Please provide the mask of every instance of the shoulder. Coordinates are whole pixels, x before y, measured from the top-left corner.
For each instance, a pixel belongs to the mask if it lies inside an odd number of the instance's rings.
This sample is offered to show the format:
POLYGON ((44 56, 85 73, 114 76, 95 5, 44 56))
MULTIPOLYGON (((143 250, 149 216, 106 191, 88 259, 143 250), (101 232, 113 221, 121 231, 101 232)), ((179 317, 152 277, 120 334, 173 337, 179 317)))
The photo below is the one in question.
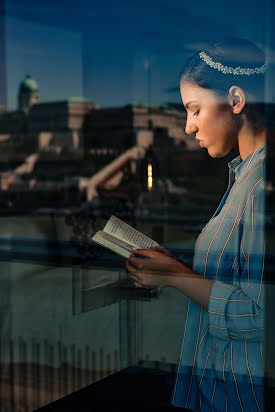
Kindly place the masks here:
POLYGON ((249 164, 247 168, 237 181, 238 192, 242 211, 242 215, 244 219, 250 214, 255 212, 263 214, 265 209, 265 200, 266 172, 266 153, 260 153, 254 161, 249 164))
POLYGON ((266 159, 267 154, 266 153, 264 150, 260 155, 258 155, 254 162, 252 162, 248 170, 249 173, 249 177, 253 178, 251 179, 256 179, 261 178, 265 179, 266 159))
POLYGON ((240 181, 240 185, 242 186, 246 193, 250 193, 256 196, 260 195, 261 197, 265 193, 266 173, 266 153, 263 153, 262 156, 257 157, 256 161, 252 162, 247 169, 245 174, 241 177, 240 181))

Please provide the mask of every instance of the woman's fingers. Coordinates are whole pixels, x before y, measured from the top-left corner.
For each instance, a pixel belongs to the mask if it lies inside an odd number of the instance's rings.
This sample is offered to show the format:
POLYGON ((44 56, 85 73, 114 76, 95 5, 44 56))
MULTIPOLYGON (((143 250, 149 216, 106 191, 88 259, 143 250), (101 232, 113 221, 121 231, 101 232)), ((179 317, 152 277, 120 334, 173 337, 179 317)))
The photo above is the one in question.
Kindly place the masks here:
POLYGON ((128 260, 127 260, 125 265, 127 270, 131 275, 131 276, 135 276, 137 278, 141 276, 143 272, 142 271, 142 266, 140 266, 139 262, 135 263, 136 262, 131 262, 128 260))
POLYGON ((171 255, 173 253, 169 251, 169 250, 162 246, 154 246, 149 249, 152 250, 158 251, 167 255, 171 255))
POLYGON ((141 282, 141 278, 139 276, 132 274, 130 274, 130 276, 132 280, 135 287, 143 288, 143 286, 141 282))
POLYGON ((150 250, 146 250, 140 249, 142 250, 134 250, 128 260, 127 266, 126 266, 130 273, 134 273, 138 272, 147 274, 151 273, 158 274, 163 273, 167 274, 171 270, 175 269, 176 261, 165 255, 157 251, 150 250), (141 259, 140 256, 145 257, 145 259, 141 259))
POLYGON ((140 281, 139 277, 133 274, 130 274, 131 279, 133 279, 135 281, 139 282, 140 281))
POLYGON ((160 252, 164 254, 167 254, 168 251, 163 247, 159 246, 153 246, 155 247, 151 247, 150 250, 152 250, 160 252))
POLYGON ((148 262, 150 255, 152 256, 153 251, 146 250, 140 249, 142 250, 135 250, 131 255, 128 260, 128 264, 135 268, 136 269, 140 270, 144 268, 145 264, 145 262, 148 262))
POLYGON ((138 249, 133 251, 133 252, 129 258, 126 262, 126 268, 131 275, 131 277, 135 283, 139 284, 139 287, 147 288, 154 287, 162 287, 169 284, 171 276, 182 271, 182 265, 173 259, 158 251, 142 249, 138 249), (147 259, 142 259, 139 257, 147 257, 147 259))
POLYGON ((127 260, 125 265, 127 270, 131 273, 133 274, 134 272, 135 274, 138 268, 136 267, 135 266, 135 262, 133 262, 128 259, 129 260, 127 260))
POLYGON ((169 257, 174 258, 172 259, 176 259, 176 256, 169 250, 162 246, 153 246, 155 247, 151 247, 150 250, 154 250, 162 253, 169 257))
POLYGON ((134 283, 133 283, 136 288, 144 288, 142 287, 144 286, 139 283, 135 281, 134 283))
POLYGON ((147 258, 147 259, 153 256, 155 251, 153 251, 150 249, 134 249, 131 256, 135 255, 138 256, 145 258, 147 258))

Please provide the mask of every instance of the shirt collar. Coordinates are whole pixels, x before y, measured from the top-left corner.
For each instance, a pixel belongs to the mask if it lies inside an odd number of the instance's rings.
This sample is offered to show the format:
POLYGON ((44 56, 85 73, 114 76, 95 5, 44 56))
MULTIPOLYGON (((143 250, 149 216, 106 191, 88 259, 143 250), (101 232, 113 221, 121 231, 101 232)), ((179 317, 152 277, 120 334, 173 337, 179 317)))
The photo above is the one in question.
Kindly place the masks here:
POLYGON ((229 169, 234 171, 235 173, 236 180, 240 181, 246 176, 247 172, 250 168, 251 165, 254 164, 260 160, 266 153, 266 145, 259 148, 255 151, 253 152, 242 161, 241 157, 240 155, 235 158, 230 162, 228 164, 229 169))

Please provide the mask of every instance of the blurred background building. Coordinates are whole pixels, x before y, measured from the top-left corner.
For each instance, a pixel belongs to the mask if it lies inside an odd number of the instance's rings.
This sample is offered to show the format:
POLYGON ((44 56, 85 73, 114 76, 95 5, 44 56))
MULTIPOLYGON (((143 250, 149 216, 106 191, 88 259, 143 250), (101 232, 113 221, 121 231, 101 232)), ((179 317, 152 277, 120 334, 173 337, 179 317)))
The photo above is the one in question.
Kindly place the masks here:
POLYGON ((194 138, 186 135, 184 130, 186 114, 179 105, 168 104, 159 106, 136 104, 113 108, 100 108, 85 98, 73 97, 66 100, 42 102, 37 82, 29 75, 19 85, 17 110, 2 109, 0 117, 1 177, 2 202, 19 207, 23 197, 25 209, 29 205, 39 208, 51 205, 54 207, 71 206, 85 202, 91 202, 98 198, 100 187, 107 192, 117 191, 131 198, 134 189, 136 199, 147 191, 147 164, 153 162, 154 189, 155 197, 158 190, 174 197, 188 191, 180 181, 183 176, 182 169, 184 163, 197 176, 202 168, 209 169, 207 158, 199 148, 194 138))

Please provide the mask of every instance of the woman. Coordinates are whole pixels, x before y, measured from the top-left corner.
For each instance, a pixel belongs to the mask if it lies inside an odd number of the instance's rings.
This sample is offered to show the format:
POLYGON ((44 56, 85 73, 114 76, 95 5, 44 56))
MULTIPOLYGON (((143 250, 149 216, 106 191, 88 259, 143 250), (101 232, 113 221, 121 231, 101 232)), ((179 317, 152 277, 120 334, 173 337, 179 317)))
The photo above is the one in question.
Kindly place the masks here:
POLYGON ((192 269, 176 260, 167 249, 135 250, 126 263, 136 287, 175 287, 189 298, 179 365, 171 401, 173 405, 197 411, 263 411, 263 269, 264 265, 265 157, 266 132, 264 122, 264 112, 263 95, 266 66, 263 52, 250 42, 239 39, 231 39, 203 49, 189 59, 183 70, 180 83, 181 97, 187 112, 186 133, 195 135, 201 146, 207 149, 210 156, 216 158, 226 156, 233 148, 239 152, 239 156, 229 163, 229 186, 216 211, 197 239, 192 269))

